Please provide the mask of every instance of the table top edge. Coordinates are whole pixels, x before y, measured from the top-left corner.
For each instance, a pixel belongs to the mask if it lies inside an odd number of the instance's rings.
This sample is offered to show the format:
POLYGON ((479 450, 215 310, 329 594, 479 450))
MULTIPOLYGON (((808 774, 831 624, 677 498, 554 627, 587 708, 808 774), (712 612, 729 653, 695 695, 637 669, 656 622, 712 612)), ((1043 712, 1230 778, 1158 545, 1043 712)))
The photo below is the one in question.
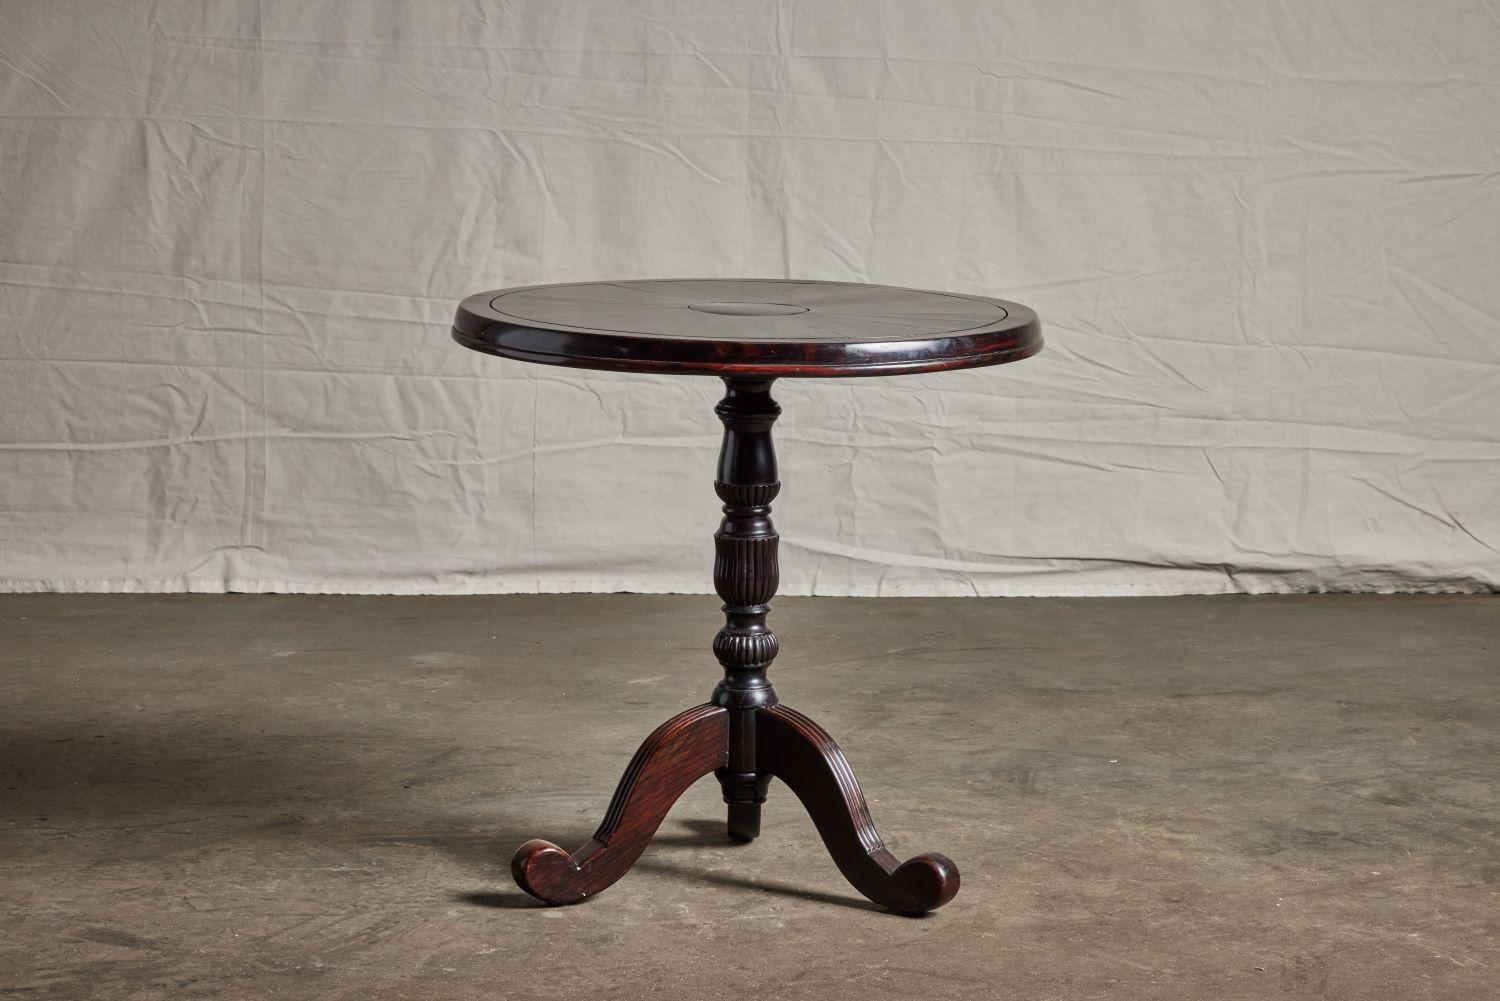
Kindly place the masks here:
MULTIPOLYGON (((934 292, 993 304, 1006 312, 1002 318, 981 328, 914 336, 908 339, 769 340, 676 336, 652 332, 610 331, 510 317, 489 307, 493 299, 518 290, 548 287, 606 284, 600 281, 519 286, 475 293, 463 299, 454 317, 452 338, 469 349, 525 362, 601 370, 751 377, 847 377, 910 374, 997 365, 1033 356, 1043 347, 1039 317, 1028 306, 993 297, 960 293, 934 292)), ((827 281, 797 281, 809 285, 854 285, 859 283, 827 281)), ((728 279, 751 282, 786 282, 794 279, 728 279)))

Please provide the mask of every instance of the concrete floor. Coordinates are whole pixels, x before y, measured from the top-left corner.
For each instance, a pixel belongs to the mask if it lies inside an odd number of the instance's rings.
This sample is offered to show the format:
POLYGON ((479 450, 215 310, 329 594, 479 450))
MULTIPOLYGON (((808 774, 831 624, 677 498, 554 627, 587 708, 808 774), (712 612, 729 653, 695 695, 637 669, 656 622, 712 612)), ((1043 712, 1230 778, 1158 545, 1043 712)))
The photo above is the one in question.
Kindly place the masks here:
POLYGON ((33 998, 646 998, 1387 999, 1495 1000, 1500 988, 1500 598, 1343 596, 1029 600, 779 599, 773 617, 785 650, 772 673, 786 702, 816 717, 843 742, 896 854, 941 850, 960 864, 964 888, 949 907, 921 920, 870 910, 839 878, 796 800, 773 785, 762 839, 747 847, 724 844, 716 782, 689 790, 636 870, 596 900, 565 909, 536 907, 509 882, 507 860, 518 842, 540 835, 574 847, 588 838, 634 745, 666 715, 702 700, 717 674, 706 648, 718 617, 713 597, 616 595, 443 598, 252 596, 0 596, 0 995, 33 998))

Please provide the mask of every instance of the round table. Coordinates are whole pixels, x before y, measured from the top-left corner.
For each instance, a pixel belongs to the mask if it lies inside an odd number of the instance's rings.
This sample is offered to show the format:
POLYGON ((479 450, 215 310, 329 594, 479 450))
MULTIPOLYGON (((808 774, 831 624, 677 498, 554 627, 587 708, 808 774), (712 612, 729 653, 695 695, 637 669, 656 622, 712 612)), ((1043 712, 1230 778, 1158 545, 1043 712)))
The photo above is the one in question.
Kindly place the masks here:
POLYGON ((958 869, 947 857, 931 852, 900 862, 883 846, 850 766, 835 741, 811 719, 780 703, 766 673, 780 645, 765 621, 779 581, 778 538, 770 518, 771 504, 780 489, 771 429, 781 410, 769 393, 777 377, 882 376, 994 365, 1029 357, 1043 346, 1037 316, 1025 306, 988 297, 839 282, 776 280, 684 279, 536 285, 478 293, 462 301, 452 335, 466 347, 512 359, 571 367, 722 377, 727 393, 714 410, 725 428, 714 485, 725 515, 715 537, 714 583, 727 620, 711 645, 724 674, 708 702, 671 717, 647 738, 630 761, 593 839, 571 854, 548 841, 529 840, 514 855, 511 869, 521 889, 550 904, 577 902, 611 885, 634 864, 679 795, 711 771, 722 785, 731 839, 750 842, 760 833, 760 809, 773 776, 789 787, 807 809, 830 855, 851 884, 872 901, 902 913, 921 914, 949 902, 960 887, 958 869))

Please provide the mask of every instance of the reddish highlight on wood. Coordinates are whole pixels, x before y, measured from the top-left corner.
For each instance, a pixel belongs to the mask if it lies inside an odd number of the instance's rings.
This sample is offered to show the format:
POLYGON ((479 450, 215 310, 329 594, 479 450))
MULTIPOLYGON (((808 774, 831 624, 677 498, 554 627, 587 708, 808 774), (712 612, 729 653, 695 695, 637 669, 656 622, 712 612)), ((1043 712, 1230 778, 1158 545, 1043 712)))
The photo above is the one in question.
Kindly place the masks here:
POLYGON ((760 810, 773 780, 780 780, 807 809, 828 852, 849 883, 873 903, 912 916, 934 910, 951 901, 960 888, 959 870, 947 856, 929 852, 901 862, 883 844, 851 767, 835 740, 813 720, 781 704, 767 673, 780 648, 767 616, 779 583, 778 540, 770 510, 781 489, 771 429, 782 411, 770 394, 775 377, 888 375, 1000 364, 1033 355, 1043 344, 1036 315, 1022 305, 985 297, 833 282, 711 280, 602 282, 504 289, 465 298, 455 320, 453 337, 470 348, 503 357, 572 367, 722 376, 727 392, 715 409, 724 429, 714 487, 725 512, 714 540, 713 582, 726 618, 711 646, 724 674, 707 703, 677 714, 650 735, 631 759, 594 837, 572 854, 546 840, 527 841, 512 858, 512 874, 522 890, 551 905, 580 902, 613 884, 635 864, 673 804, 689 786, 712 771, 720 783, 727 808, 727 837, 748 843, 761 833, 760 810))
POLYGON ((475 350, 533 363, 622 371, 760 378, 881 376, 987 366, 1018 360, 1036 353, 1043 346, 1038 318, 1027 306, 991 297, 839 282, 772 279, 700 280, 637 280, 520 287, 479 293, 463 300, 453 326, 454 339, 475 350), (795 312, 763 312, 768 306, 791 307, 795 312))
POLYGON ((576 903, 610 886, 634 865, 673 804, 696 780, 725 765, 727 751, 727 711, 714 705, 701 705, 674 716, 649 736, 629 763, 594 838, 571 854, 549 842, 537 839, 524 843, 512 858, 512 874, 519 886, 534 897, 553 904, 576 903))

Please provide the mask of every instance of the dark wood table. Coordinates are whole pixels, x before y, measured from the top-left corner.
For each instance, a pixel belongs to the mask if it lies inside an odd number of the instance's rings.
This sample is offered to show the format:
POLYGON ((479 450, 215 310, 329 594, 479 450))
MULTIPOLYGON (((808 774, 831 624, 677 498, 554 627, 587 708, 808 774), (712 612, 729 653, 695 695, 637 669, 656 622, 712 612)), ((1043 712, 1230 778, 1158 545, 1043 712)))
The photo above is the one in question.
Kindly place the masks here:
POLYGON ((511 862, 514 878, 527 893, 551 904, 577 902, 610 886, 634 865, 677 797, 705 774, 715 773, 728 806, 727 836, 745 842, 759 835, 761 807, 773 776, 787 785, 808 810, 828 850, 848 881, 870 900, 903 913, 925 913, 950 901, 960 887, 957 867, 942 854, 922 854, 901 863, 883 846, 853 772, 835 741, 815 721, 780 703, 766 672, 778 651, 778 639, 766 624, 768 605, 778 586, 778 538, 769 513, 780 488, 771 429, 781 410, 769 393, 777 377, 883 376, 1000 364, 1029 357, 1043 346, 1038 318, 1025 306, 985 297, 836 282, 710 279, 626 281, 532 286, 479 293, 463 300, 455 320, 453 338, 474 350, 529 362, 620 371, 719 376, 727 393, 714 410, 725 428, 714 487, 725 513, 715 537, 714 583, 727 619, 711 645, 724 674, 708 702, 671 717, 644 741, 625 770, 594 838, 571 854, 544 840, 521 845, 511 862))

